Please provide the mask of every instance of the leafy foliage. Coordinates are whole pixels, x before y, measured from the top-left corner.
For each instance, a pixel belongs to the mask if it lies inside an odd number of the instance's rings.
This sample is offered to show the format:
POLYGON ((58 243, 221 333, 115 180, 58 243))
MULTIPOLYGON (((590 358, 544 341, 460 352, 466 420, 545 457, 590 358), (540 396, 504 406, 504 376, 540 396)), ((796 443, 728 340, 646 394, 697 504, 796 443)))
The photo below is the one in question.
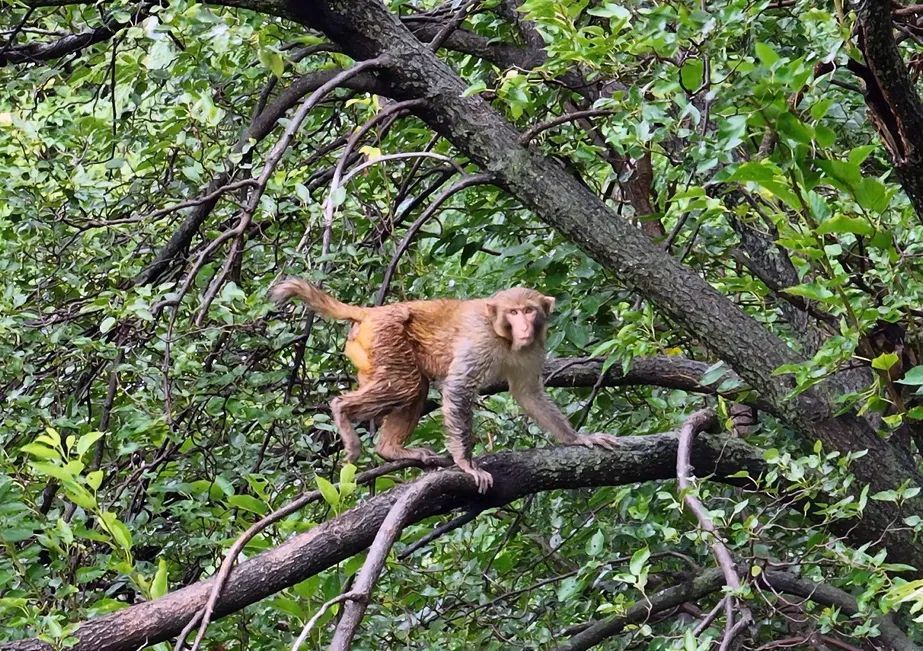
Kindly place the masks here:
MULTIPOLYGON (((177 0, 165 6, 107 3, 105 19, 119 24, 114 37, 63 58, 3 66, 0 102, 0 267, 6 281, 0 293, 0 543, 0 640, 35 636, 65 644, 76 623, 159 595, 215 573, 229 544, 256 519, 316 486, 325 501, 284 519, 246 545, 246 558, 347 509, 368 495, 337 462, 337 438, 325 404, 351 382, 342 350, 345 327, 272 311, 264 291, 280 274, 297 273, 322 283, 345 302, 370 303, 395 259, 388 301, 444 295, 479 297, 511 284, 533 285, 559 298, 549 345, 556 357, 598 355, 626 369, 634 357, 682 355, 716 364, 701 384, 735 388, 704 348, 501 190, 485 184, 452 196, 397 261, 400 239, 455 169, 437 158, 379 160, 338 189, 330 184, 345 141, 391 102, 363 89, 338 88, 314 109, 273 175, 244 234, 195 265, 205 249, 237 222, 249 188, 239 186, 219 198, 173 265, 151 283, 138 280, 184 221, 202 206, 208 184, 222 172, 237 181, 258 176, 282 128, 258 138, 242 137, 255 118, 301 79, 350 65, 349 58, 291 23, 250 11, 177 0), (331 223, 324 221, 327 198, 337 206, 331 223)), ((923 360, 909 361, 904 351, 920 350, 923 227, 899 185, 844 63, 857 55, 850 41, 853 18, 806 3, 724 0, 715 4, 526 0, 515 14, 542 40, 544 59, 529 69, 446 45, 445 60, 523 131, 589 100, 554 81, 577 71, 602 90, 587 106, 607 113, 542 129, 533 146, 560 159, 627 219, 663 226, 665 247, 810 359, 791 367, 795 394, 852 365, 875 371, 844 387, 838 402, 875 418, 881 435, 896 437, 923 422, 923 360), (629 204, 626 187, 646 156, 652 168, 650 215, 629 204), (791 282, 756 274, 758 247, 775 261, 791 282), (889 324, 902 328, 902 350, 878 344, 889 324)), ((390 561, 355 648, 551 648, 573 626, 626 608, 712 561, 709 536, 690 523, 673 482, 539 495, 483 515, 407 557, 390 561)), ((757 622, 755 642, 815 633, 860 641, 878 636, 872 617, 890 609, 920 610, 921 583, 903 582, 878 548, 849 546, 829 526, 860 513, 868 499, 902 503, 916 488, 868 496, 848 473, 859 452, 801 448, 788 430, 767 414, 749 441, 765 447, 771 470, 760 493, 702 483, 697 490, 731 549, 755 573, 779 565, 848 591, 860 603, 858 617, 806 602, 802 629, 776 614, 777 598, 745 588, 757 622)), ((339 594, 362 562, 357 557, 210 626, 208 637, 231 648, 270 649, 288 645, 323 603, 339 594)), ((706 399, 676 388, 636 387, 552 391, 565 413, 588 429, 640 435, 674 428, 706 399)), ((351 165, 402 152, 431 152, 470 172, 476 167, 416 117, 400 115, 374 125, 355 150, 351 165)), ((16 4, 2 19, 3 34, 38 43, 100 24, 97 7, 76 5, 28 10, 16 4)), ((716 605, 716 594, 673 617, 651 619, 619 643, 652 649, 706 648, 723 634, 720 620, 692 639, 690 620, 716 605)), ((542 446, 543 434, 522 419, 506 394, 485 399, 479 411, 480 450, 542 446)), ((499 2, 487 0, 461 24, 468 35, 529 48, 499 2)), ((433 414, 415 434, 425 444, 441 447, 441 419, 433 414)), ((322 617, 308 639, 312 647, 326 641, 336 607, 322 617)), ((390 4, 407 19, 437 7, 431 2, 390 4)), ((406 530, 402 546, 424 536, 432 524, 406 530)), ((387 490, 398 478, 385 476, 375 490, 387 490)))

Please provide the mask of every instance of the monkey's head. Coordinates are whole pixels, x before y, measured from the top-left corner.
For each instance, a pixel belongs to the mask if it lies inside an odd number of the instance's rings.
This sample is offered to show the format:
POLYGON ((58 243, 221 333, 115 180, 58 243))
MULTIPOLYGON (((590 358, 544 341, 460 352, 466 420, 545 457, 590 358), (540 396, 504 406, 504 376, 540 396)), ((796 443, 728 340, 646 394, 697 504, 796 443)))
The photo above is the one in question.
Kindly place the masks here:
POLYGON ((514 352, 524 349, 535 344, 544 345, 548 317, 553 310, 555 299, 528 288, 517 287, 500 291, 486 301, 485 308, 486 314, 498 336, 509 341, 514 352))

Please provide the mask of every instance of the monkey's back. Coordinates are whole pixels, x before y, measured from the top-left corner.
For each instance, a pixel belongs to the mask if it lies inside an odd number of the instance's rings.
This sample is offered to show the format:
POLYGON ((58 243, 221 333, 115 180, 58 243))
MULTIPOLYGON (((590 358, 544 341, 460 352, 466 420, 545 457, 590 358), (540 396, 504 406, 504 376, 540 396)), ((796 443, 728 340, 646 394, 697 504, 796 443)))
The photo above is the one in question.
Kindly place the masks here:
POLYGON ((470 300, 434 299, 436 300, 414 301, 402 304, 408 309, 408 318, 406 322, 407 335, 417 352, 417 362, 422 372, 431 379, 442 379, 446 376, 459 341, 485 320, 484 313, 484 301, 478 299, 470 300))

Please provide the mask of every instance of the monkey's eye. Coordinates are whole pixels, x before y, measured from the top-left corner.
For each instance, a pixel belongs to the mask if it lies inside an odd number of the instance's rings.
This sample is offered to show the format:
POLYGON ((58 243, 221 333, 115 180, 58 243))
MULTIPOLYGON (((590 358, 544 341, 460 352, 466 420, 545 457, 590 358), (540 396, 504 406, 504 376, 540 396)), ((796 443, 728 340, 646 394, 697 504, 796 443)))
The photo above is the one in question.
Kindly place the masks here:
POLYGON ((534 307, 530 306, 525 306, 522 310, 524 314, 530 314, 534 312, 534 307))
POLYGON ((508 313, 512 316, 514 316, 518 315, 519 311, 518 309, 511 309, 508 313))

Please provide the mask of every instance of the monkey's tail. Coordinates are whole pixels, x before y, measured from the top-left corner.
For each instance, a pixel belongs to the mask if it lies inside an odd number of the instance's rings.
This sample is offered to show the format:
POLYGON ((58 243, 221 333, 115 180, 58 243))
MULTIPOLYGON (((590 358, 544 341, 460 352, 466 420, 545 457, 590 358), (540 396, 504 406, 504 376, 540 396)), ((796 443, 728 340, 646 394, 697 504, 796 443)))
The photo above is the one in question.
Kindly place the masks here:
POLYGON ((270 297, 276 304, 281 306, 293 297, 298 297, 318 314, 324 317, 336 320, 349 320, 357 322, 364 320, 369 312, 366 308, 347 304, 340 301, 305 281, 297 278, 288 278, 276 284, 270 292, 270 297))

